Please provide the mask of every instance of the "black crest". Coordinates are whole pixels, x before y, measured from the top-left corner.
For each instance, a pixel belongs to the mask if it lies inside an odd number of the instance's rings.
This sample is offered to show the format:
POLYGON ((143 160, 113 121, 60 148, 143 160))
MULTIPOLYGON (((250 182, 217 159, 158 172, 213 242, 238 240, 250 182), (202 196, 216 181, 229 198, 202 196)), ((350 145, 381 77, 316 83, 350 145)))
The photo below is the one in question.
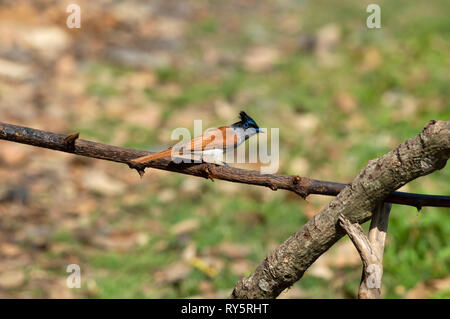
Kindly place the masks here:
POLYGON ((254 120, 243 111, 242 110, 239 114, 240 120, 241 118, 242 123, 246 123, 251 127, 258 128, 258 126, 254 120))
POLYGON ((239 114, 240 119, 244 122, 248 120, 247 119, 250 117, 243 111, 242 110, 239 114))

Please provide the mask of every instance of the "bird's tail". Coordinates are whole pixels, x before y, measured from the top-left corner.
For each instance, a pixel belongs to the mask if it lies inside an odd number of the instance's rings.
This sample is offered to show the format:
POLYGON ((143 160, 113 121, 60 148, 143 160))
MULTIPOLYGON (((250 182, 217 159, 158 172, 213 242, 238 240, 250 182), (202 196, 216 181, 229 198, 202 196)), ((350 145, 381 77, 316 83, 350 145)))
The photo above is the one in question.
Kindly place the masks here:
POLYGON ((162 151, 160 152, 147 155, 131 160, 132 163, 135 164, 145 164, 150 162, 151 161, 158 159, 172 156, 172 148, 171 148, 162 151))

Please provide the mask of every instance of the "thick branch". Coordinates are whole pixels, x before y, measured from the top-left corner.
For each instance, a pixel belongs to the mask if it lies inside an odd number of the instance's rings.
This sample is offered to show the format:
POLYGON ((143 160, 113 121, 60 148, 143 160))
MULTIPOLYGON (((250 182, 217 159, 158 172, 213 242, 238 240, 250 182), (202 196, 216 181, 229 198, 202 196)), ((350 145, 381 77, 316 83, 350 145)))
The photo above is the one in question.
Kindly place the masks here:
MULTIPOLYGON (((283 189, 291 191, 303 197, 313 194, 336 196, 346 185, 338 183, 321 181, 297 176, 261 174, 257 171, 240 169, 231 167, 218 166, 211 164, 176 164, 167 159, 159 159, 145 165, 149 167, 207 178, 270 187, 271 190, 283 189)), ((118 147, 79 139, 77 134, 68 135, 58 134, 0 122, 0 139, 71 153, 83 156, 129 164, 129 160, 152 153, 139 150, 118 147)), ((450 197, 446 196, 426 195, 397 192, 393 192, 386 198, 387 202, 414 206, 419 209, 424 206, 450 207, 450 197)))
POLYGON ((430 121, 419 135, 406 141, 385 155, 375 160, 371 160, 350 185, 346 186, 329 205, 311 219, 293 235, 273 251, 265 259, 250 276, 239 281, 235 287, 231 298, 275 298, 284 290, 300 279, 311 264, 345 234, 343 230, 338 224, 338 216, 341 214, 352 223, 362 223, 371 218, 372 212, 376 205, 384 201, 391 192, 414 179, 431 173, 444 167, 450 155, 450 121, 430 121))

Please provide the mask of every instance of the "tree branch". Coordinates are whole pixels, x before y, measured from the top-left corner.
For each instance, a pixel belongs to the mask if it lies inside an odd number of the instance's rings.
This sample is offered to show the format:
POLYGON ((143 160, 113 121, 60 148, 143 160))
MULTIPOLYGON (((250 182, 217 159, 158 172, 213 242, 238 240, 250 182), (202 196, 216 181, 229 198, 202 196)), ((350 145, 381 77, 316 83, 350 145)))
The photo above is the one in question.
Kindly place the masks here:
POLYGON ((342 215, 352 223, 362 223, 370 219, 375 206, 384 201, 391 192, 414 179, 431 173, 444 167, 450 155, 450 121, 430 121, 421 133, 401 144, 396 148, 378 159, 370 161, 352 182, 341 191, 320 213, 316 215, 287 240, 269 254, 250 276, 239 281, 232 292, 231 298, 275 298, 284 290, 300 279, 311 264, 346 233, 338 224, 338 216, 342 215))
MULTIPOLYGON (((304 198, 311 194, 336 196, 347 184, 322 181, 296 176, 261 174, 257 171, 220 166, 205 163, 201 164, 176 164, 167 159, 158 159, 144 166, 148 167, 212 179, 219 179, 234 182, 268 187, 273 190, 282 189, 291 191, 304 198)), ((89 157, 123 163, 130 165, 130 160, 152 153, 149 152, 103 144, 77 138, 79 133, 69 135, 59 134, 0 122, 0 139, 66 152, 89 157)), ((450 207, 450 197, 446 196, 415 194, 398 192, 394 192, 386 197, 386 202, 413 206, 420 210, 424 206, 450 207)), ((141 175, 146 167, 135 167, 141 175)))
POLYGON ((351 224, 341 213, 339 216, 339 224, 345 230, 358 251, 363 264, 363 270, 358 295, 359 299, 373 299, 380 298, 381 294, 381 281, 383 273, 383 258, 385 241, 391 204, 381 203, 376 206, 372 214, 372 218, 368 237, 365 235, 363 230, 358 223, 351 224))

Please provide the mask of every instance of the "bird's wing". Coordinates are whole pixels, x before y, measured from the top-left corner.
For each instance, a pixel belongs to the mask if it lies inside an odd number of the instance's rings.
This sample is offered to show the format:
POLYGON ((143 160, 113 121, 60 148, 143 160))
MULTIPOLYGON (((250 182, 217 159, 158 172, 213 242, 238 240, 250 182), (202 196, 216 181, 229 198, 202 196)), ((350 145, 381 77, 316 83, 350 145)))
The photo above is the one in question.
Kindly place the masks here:
POLYGON ((200 152, 201 151, 215 149, 223 149, 234 145, 238 142, 238 137, 230 127, 225 126, 216 129, 212 129, 207 131, 200 136, 196 137, 190 141, 181 145, 176 147, 184 153, 200 152))

